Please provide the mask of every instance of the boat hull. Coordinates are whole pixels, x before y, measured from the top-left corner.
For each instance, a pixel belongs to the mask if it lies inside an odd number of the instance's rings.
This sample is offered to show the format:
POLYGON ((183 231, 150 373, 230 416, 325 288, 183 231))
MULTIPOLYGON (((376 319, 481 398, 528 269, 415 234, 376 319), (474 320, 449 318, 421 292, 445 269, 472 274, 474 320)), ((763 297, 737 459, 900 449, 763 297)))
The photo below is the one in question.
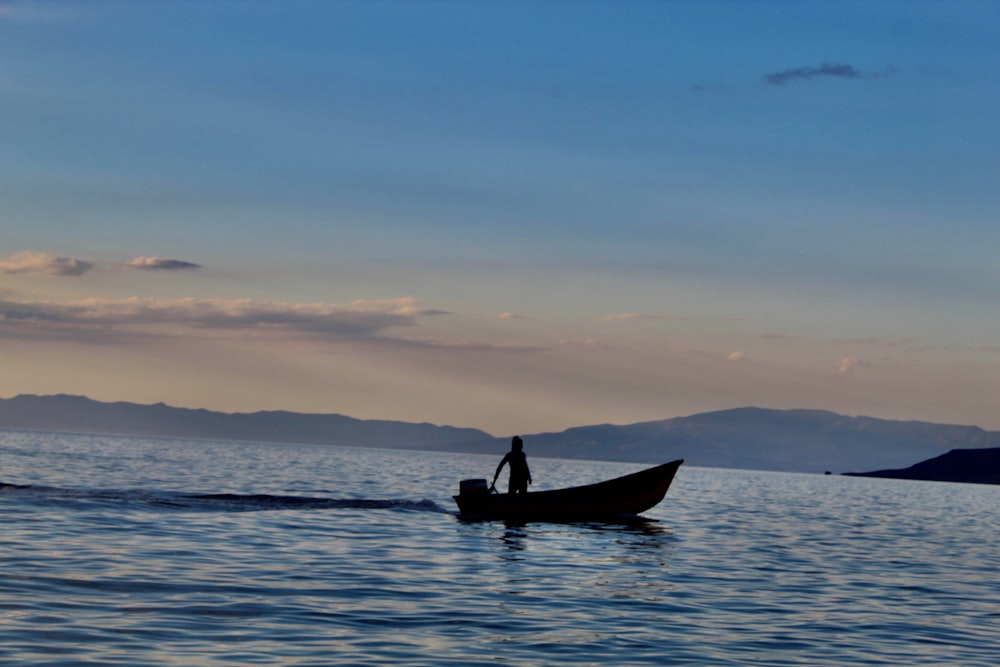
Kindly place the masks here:
POLYGON ((666 494, 682 459, 668 463, 614 479, 590 485, 522 494, 498 494, 483 492, 462 493, 454 497, 463 517, 483 519, 562 521, 598 521, 634 517, 659 503, 666 494))

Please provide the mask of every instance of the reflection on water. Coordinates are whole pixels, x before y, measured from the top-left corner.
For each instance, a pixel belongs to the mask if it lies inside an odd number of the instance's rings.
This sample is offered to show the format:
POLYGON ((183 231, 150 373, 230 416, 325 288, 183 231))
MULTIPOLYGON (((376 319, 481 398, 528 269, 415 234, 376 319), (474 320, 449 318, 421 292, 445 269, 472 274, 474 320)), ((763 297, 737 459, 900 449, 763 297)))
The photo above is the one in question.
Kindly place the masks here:
MULTIPOLYGON (((0 436, 0 647, 10 664, 213 665, 623 665, 993 665, 999 652, 1000 488, 682 468, 665 501, 636 522, 621 524, 511 524, 460 520, 450 497, 457 482, 496 465, 492 457, 120 438, 9 432, 0 436)), ((642 466, 538 460, 531 469, 541 489, 616 477, 642 466)))
POLYGON ((500 553, 501 558, 508 560, 517 560, 519 557, 516 552, 524 551, 525 547, 524 541, 527 535, 524 525, 508 524, 500 538, 504 548, 500 553))

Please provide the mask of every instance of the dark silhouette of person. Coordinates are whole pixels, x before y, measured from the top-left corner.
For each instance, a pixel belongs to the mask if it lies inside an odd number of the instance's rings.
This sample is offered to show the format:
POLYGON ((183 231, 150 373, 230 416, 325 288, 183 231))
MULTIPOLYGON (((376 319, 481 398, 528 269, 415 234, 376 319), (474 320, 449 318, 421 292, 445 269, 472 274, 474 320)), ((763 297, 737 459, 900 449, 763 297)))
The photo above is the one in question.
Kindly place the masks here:
POLYGON ((493 481, 494 486, 504 465, 509 464, 508 494, 526 493, 528 485, 532 483, 531 475, 523 449, 523 440, 518 436, 513 436, 511 451, 504 455, 496 470, 493 481))

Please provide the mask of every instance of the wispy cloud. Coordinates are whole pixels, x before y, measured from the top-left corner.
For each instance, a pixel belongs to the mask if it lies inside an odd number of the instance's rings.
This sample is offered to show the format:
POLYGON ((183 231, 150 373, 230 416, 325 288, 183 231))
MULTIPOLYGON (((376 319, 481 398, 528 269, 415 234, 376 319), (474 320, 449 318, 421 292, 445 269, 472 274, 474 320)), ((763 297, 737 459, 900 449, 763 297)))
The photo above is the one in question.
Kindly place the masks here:
POLYGON ((801 336, 793 334, 788 334, 769 332, 760 335, 761 339, 769 342, 786 343, 792 343, 801 340, 801 336))
POLYGON ((93 268, 94 264, 88 261, 57 256, 53 254, 29 251, 22 251, 0 260, 0 272, 8 274, 19 274, 36 273, 60 276, 80 276, 93 268))
POLYGON ((820 78, 831 78, 865 80, 873 80, 882 79, 897 72, 894 66, 890 66, 882 71, 866 73, 849 64, 839 63, 823 63, 817 66, 807 66, 791 68, 766 74, 763 78, 765 83, 772 86, 783 86, 790 83, 801 81, 808 81, 820 78))
MULTIPOLYGON (((850 64, 826 62, 815 66, 800 66, 767 73, 762 76, 763 83, 769 86, 779 87, 798 82, 804 82, 819 79, 842 79, 864 81, 876 81, 888 78, 895 75, 899 72, 892 64, 881 70, 862 70, 850 64)), ((719 93, 726 93, 731 87, 721 83, 697 83, 688 87, 689 92, 696 94, 719 93)))
POLYGON ((606 348, 612 347, 610 344, 591 337, 585 337, 587 338, 573 339, 563 338, 558 341, 558 345, 562 347, 587 349, 606 348))
POLYGON ((174 259, 170 259, 155 257, 138 257, 126 263, 126 267, 144 270, 165 270, 169 271, 184 270, 190 270, 202 268, 200 264, 174 259))
POLYGON ((545 349, 536 345, 520 344, 501 344, 467 339, 447 338, 436 337, 438 338, 409 338, 406 343, 415 346, 449 349, 453 350, 530 352, 539 351, 545 349))
POLYGON ((688 318, 678 315, 632 312, 625 312, 623 313, 614 313, 602 315, 597 318, 600 321, 622 321, 645 320, 683 320, 688 318))
MULTIPOLYGON (((0 260, 0 273, 13 274, 27 274, 31 273, 61 276, 79 276, 95 268, 95 263, 86 260, 56 256, 51 253, 28 251, 21 251, 0 260)), ((123 268, 156 271, 168 271, 191 270, 202 268, 199 264, 182 260, 154 257, 138 257, 123 264, 116 265, 116 268, 123 268)))
POLYGON ((240 331, 272 331, 305 333, 331 337, 359 337, 374 336, 388 328, 413 326, 420 317, 446 314, 442 311, 422 307, 412 298, 356 301, 346 304, 273 302, 252 299, 144 298, 92 299, 60 303, 39 301, 0 300, 0 335, 19 335, 27 328, 42 335, 53 333, 64 339, 68 330, 91 335, 95 332, 162 333, 184 329, 240 331))
POLYGON ((845 355, 838 361, 835 367, 835 373, 839 376, 845 377, 853 373, 855 369, 865 365, 863 361, 858 357, 854 355, 845 355))
POLYGON ((904 347, 914 343, 914 339, 903 337, 896 337, 892 338, 877 336, 869 336, 865 337, 843 338, 834 340, 835 343, 853 345, 851 346, 860 345, 886 346, 893 347, 904 347))

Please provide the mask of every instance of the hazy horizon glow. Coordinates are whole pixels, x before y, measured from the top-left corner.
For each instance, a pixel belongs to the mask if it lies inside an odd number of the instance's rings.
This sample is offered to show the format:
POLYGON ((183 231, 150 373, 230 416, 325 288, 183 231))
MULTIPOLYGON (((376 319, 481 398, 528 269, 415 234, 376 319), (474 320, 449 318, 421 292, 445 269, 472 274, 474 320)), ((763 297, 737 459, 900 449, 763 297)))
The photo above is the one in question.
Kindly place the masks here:
POLYGON ((606 422, 625 423, 751 405, 1000 427, 1000 187, 1000 6, 991 2, 836 3, 384 2, 0 2, 0 395, 64 393, 230 411, 280 409, 471 426, 500 435, 606 422))

